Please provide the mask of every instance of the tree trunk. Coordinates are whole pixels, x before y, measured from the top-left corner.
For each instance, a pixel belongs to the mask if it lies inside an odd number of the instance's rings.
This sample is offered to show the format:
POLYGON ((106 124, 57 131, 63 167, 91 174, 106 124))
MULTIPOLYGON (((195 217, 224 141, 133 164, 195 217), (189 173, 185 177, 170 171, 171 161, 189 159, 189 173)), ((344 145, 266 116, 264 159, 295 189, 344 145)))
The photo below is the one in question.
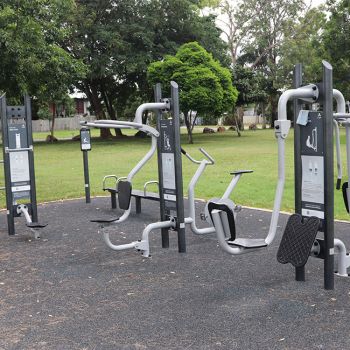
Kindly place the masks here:
POLYGON ((244 111, 243 106, 239 106, 236 108, 236 112, 235 117, 237 126, 240 131, 244 131, 244 127, 243 120, 244 111))
POLYGON ((278 107, 277 97, 276 95, 272 95, 270 98, 271 116, 271 128, 274 128, 274 121, 277 120, 278 115, 277 111, 278 107))
POLYGON ((261 106, 262 110, 262 129, 266 129, 266 122, 265 109, 265 105, 263 102, 261 106))
MULTIPOLYGON (((98 120, 105 119, 106 117, 102 107, 101 101, 99 97, 98 90, 98 88, 96 82, 90 81, 85 81, 84 84, 85 90, 84 88, 86 94, 98 120)), ((100 136, 103 140, 104 139, 112 137, 110 130, 111 129, 101 128, 100 131, 100 136)))
POLYGON ((236 131, 239 138, 241 135, 241 134, 237 120, 236 116, 234 114, 234 120, 236 131))
POLYGON ((55 119, 55 111, 52 115, 52 119, 50 132, 51 138, 51 143, 55 142, 54 141, 54 135, 55 119))
POLYGON ((193 140, 191 124, 190 120, 189 113, 187 110, 184 114, 185 124, 187 129, 188 139, 189 144, 193 144, 193 140))

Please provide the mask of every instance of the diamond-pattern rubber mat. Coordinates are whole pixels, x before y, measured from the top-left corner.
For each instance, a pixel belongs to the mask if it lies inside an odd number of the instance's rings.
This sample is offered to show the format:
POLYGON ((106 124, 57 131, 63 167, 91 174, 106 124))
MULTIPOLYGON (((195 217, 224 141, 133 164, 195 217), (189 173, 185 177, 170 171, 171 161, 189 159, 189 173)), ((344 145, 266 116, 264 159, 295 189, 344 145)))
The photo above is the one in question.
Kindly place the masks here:
POLYGON ((309 257, 310 252, 317 234, 320 222, 319 218, 315 217, 309 217, 303 221, 301 214, 292 214, 288 220, 280 245, 277 254, 277 261, 283 264, 290 263, 296 267, 301 267, 305 265, 309 257))

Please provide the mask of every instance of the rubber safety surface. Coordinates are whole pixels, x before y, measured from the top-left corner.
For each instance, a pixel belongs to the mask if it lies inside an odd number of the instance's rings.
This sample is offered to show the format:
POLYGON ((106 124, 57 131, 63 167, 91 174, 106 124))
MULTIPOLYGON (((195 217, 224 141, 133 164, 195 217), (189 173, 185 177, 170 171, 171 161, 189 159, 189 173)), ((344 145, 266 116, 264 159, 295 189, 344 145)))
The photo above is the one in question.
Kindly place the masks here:
MULTIPOLYGON (((350 349, 350 280, 336 276, 335 291, 324 291, 323 286, 323 261, 310 258, 306 268, 306 282, 294 282, 294 267, 277 263, 276 254, 288 216, 283 215, 280 220, 278 236, 272 246, 259 252, 232 257, 221 251, 214 236, 200 237, 192 234, 187 227, 187 254, 177 253, 177 237, 172 233, 169 249, 161 249, 160 231, 152 232, 150 244, 152 258, 142 258, 140 253, 132 250, 120 252, 110 250, 104 242, 101 233, 97 232, 98 224, 89 222, 91 218, 120 216, 120 211, 110 209, 110 197, 93 199, 91 204, 85 204, 83 200, 60 202, 38 206, 39 220, 50 224, 41 231, 42 239, 35 241, 21 218, 16 220, 17 236, 7 237, 5 213, 0 213, 0 349, 37 350, 61 349, 98 350, 164 350, 187 349, 199 350, 272 349, 350 349)), ((146 202, 142 215, 135 215, 134 207, 129 221, 110 229, 114 243, 125 243, 139 239, 145 225, 159 219, 158 202, 146 202)), ((270 213, 243 209, 236 221, 237 237, 264 238, 269 228, 270 213)), ((336 236, 350 246, 349 224, 336 223, 336 236)), ((203 203, 198 203, 198 225, 206 226, 199 218, 199 213, 204 207, 203 203)))

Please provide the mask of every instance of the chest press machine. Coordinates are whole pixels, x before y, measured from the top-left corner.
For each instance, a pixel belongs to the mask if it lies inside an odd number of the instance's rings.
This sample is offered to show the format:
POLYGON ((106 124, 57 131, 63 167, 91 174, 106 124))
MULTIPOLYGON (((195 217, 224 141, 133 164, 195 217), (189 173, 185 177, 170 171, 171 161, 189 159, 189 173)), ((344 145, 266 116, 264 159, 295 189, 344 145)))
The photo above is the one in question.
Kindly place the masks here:
MULTIPOLYGON (((141 240, 119 245, 113 244, 110 238, 110 234, 107 230, 103 230, 104 239, 109 248, 118 251, 129 249, 135 249, 142 252, 143 256, 148 257, 150 253, 149 248, 149 233, 156 229, 161 229, 163 249, 169 247, 169 230, 178 232, 178 252, 186 252, 185 235, 185 223, 183 198, 181 154, 178 86, 175 82, 171 82, 171 98, 162 98, 161 85, 157 84, 155 88, 155 96, 156 102, 143 104, 137 108, 133 122, 104 120, 100 120, 93 122, 82 122, 83 127, 106 128, 131 128, 144 132, 151 137, 151 149, 129 173, 126 180, 119 181, 117 186, 119 208, 125 211, 120 218, 105 218, 90 220, 99 224, 102 229, 119 224, 127 220, 130 214, 131 206, 132 184, 133 178, 157 151, 158 155, 158 171, 160 214, 160 221, 147 225, 142 234, 141 240), (157 128, 142 124, 142 114, 148 110, 155 111, 157 118, 157 128)), ((186 218, 186 223, 192 221, 186 218)))

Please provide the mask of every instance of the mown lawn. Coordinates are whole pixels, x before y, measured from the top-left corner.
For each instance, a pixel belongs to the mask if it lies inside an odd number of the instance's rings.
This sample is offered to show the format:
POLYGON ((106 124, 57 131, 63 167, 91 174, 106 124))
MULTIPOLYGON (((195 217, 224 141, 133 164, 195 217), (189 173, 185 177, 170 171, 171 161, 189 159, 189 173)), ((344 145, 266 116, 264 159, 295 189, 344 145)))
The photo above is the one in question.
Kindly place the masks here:
MULTIPOLYGON (((216 162, 215 166, 208 166, 205 173, 199 183, 196 192, 196 197, 206 199, 219 196, 223 193, 231 178, 230 172, 239 169, 251 169, 255 172, 243 176, 232 197, 239 204, 261 208, 272 209, 277 173, 277 143, 272 130, 259 130, 255 131, 245 131, 240 138, 232 130, 224 133, 208 134, 195 133, 195 145, 188 145, 186 135, 182 134, 182 143, 184 148, 196 158, 203 157, 197 148, 202 147, 214 157, 216 162)), ((82 159, 79 142, 67 141, 60 141, 54 144, 48 144, 41 142, 35 143, 35 156, 37 191, 38 202, 79 197, 84 196, 84 191, 82 159)), ((105 140, 93 139, 92 145, 93 149, 89 154, 91 189, 92 196, 105 194, 102 190, 102 179, 104 175, 113 174, 125 177, 130 170, 147 151, 150 145, 150 140, 134 138, 130 136, 121 139, 105 140)), ((282 209, 291 212, 294 206, 293 181, 293 134, 292 130, 287 140, 286 155, 286 187, 282 209)), ((145 181, 157 178, 156 156, 135 178, 135 188, 142 188, 145 181)), ((188 182, 197 168, 185 158, 183 159, 184 191, 186 195, 188 182)), ((335 214, 338 219, 348 219, 348 215, 345 210, 340 191, 336 191, 335 202, 335 214)), ((342 154, 345 163, 345 141, 344 130, 342 130, 342 154)), ((4 207, 4 195, 1 195, 1 206, 4 207)), ((78 133, 70 131, 68 137, 78 133)), ((344 174, 346 168, 344 162, 343 166, 344 174)), ((92 135, 98 135, 96 130, 92 135)))

